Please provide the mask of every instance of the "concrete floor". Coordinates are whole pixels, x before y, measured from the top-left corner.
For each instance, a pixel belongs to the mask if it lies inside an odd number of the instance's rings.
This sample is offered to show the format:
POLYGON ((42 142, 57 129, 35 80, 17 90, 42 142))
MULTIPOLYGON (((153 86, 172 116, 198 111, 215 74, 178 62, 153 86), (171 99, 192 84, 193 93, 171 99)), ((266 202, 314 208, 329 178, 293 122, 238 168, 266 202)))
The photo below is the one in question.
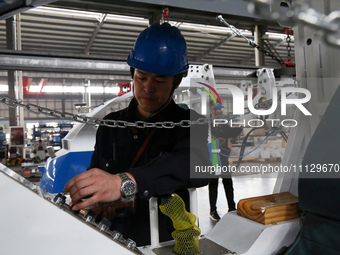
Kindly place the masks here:
MULTIPOLYGON (((233 176, 234 196, 234 200, 236 205, 240 199, 259 196, 265 195, 272 194, 274 187, 276 181, 277 173, 267 173, 262 175, 260 174, 233 176)), ((210 219, 209 192, 207 186, 198 189, 198 208, 199 226, 201 230, 201 235, 207 234, 214 226, 216 222, 210 219)), ((217 210, 221 218, 228 212, 227 200, 226 199, 221 177, 219 180, 218 192, 217 205, 217 210)))

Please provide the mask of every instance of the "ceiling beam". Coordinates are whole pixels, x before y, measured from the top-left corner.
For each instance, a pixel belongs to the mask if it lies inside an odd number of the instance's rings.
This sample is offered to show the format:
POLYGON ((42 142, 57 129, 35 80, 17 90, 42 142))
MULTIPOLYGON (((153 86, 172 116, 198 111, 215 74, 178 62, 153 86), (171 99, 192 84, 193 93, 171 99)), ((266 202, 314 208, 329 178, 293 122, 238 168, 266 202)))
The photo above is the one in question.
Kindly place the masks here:
POLYGON ((188 0, 184 1, 180 0, 161 0, 163 1, 155 0, 128 0, 124 2, 130 3, 129 2, 133 5, 140 4, 144 6, 150 5, 163 7, 164 6, 184 10, 189 13, 196 10, 208 12, 212 13, 216 13, 228 15, 234 15, 243 17, 256 18, 263 18, 255 13, 249 13, 247 7, 249 3, 245 1, 233 0, 217 0, 213 1, 201 0, 188 0))
MULTIPOLYGON (((99 79, 121 79, 123 80, 130 77, 130 69, 126 62, 126 59, 117 60, 113 60, 109 57, 102 56, 67 54, 55 54, 38 52, 20 51, 0 50, 0 78, 2 75, 6 76, 6 72, 1 72, 1 70, 19 70, 26 71, 23 77, 58 78, 71 78, 76 79, 80 78, 99 79), (33 74, 28 71, 33 71, 33 74)), ((255 70, 254 66, 216 65, 214 68, 214 74, 219 77, 224 77, 235 76, 238 71, 243 70, 239 75, 243 76, 245 71, 249 72, 255 70)), ((190 64, 196 64, 195 62, 190 64)))
POLYGON ((233 39, 236 35, 237 34, 231 34, 229 35, 224 37, 218 42, 211 47, 209 48, 201 54, 195 58, 195 61, 198 62, 202 60, 202 59, 213 51, 220 47, 222 45, 233 39))
POLYGON ((103 25, 105 21, 107 14, 103 14, 99 19, 97 24, 95 28, 87 45, 84 52, 85 55, 89 55, 89 52, 94 40, 95 40, 96 37, 100 29, 103 25))
POLYGON ((45 55, 37 53, 34 54, 21 51, 0 51, 0 70, 15 70, 30 71, 53 72, 74 73, 105 74, 109 74, 113 75, 117 74, 124 75, 129 74, 130 70, 125 59, 125 61, 115 61, 105 57, 97 58, 84 55, 78 55, 72 54, 68 55, 64 54, 53 55, 51 54, 45 55))
POLYGON ((23 12, 35 7, 50 4, 56 1, 57 0, 32 0, 30 1, 1 1, 0 20, 3 20, 11 17, 16 14, 23 12))
POLYGON ((203 19, 207 25, 211 25, 224 26, 221 22, 216 19, 217 13, 228 17, 228 21, 234 24, 240 22, 243 24, 241 28, 246 28, 255 23, 261 25, 266 25, 270 24, 272 27, 281 29, 281 28, 274 19, 264 18, 254 13, 250 13, 247 11, 248 1, 232 0, 216 0, 212 1, 208 0, 152 0, 127 0, 123 1, 119 0, 66 0, 60 0, 49 5, 50 7, 63 8, 92 11, 103 13, 123 15, 137 17, 142 17, 148 19, 156 12, 161 11, 163 7, 170 7, 169 19, 182 22, 201 23, 203 19))
MULTIPOLYGON (((131 80, 131 74, 122 75, 106 74, 95 74, 73 73, 51 72, 42 72, 30 71, 27 71, 23 72, 23 77, 28 78, 40 78, 59 79, 63 79, 80 80, 84 79, 95 80, 114 80, 118 82, 126 82, 131 80)), ((7 84, 7 71, 0 71, 0 84, 7 84)))

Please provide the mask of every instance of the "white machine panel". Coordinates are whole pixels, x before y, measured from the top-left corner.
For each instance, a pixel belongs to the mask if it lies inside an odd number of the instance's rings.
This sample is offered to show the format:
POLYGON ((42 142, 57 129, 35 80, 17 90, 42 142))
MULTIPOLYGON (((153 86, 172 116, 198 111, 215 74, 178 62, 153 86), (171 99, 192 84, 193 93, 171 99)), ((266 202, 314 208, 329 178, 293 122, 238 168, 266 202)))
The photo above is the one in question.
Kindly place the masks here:
POLYGON ((224 216, 206 236, 206 238, 240 255, 270 255, 275 254, 284 246, 288 246, 293 243, 301 227, 300 219, 297 219, 285 221, 274 224, 266 225, 238 216, 236 212, 230 212, 224 215, 224 216))
MULTIPOLYGON (((98 231, 75 216, 63 210, 56 205, 40 196, 30 188, 35 189, 35 185, 28 182, 26 183, 32 187, 26 187, 19 181, 8 176, 8 172, 12 171, 0 163, 0 200, 1 206, 0 229, 0 254, 22 255, 23 254, 28 255, 32 254, 36 255, 85 254, 114 254, 125 255, 138 253, 128 249, 108 236, 98 231), (3 173, 7 170, 7 174, 3 173)), ((10 172, 15 177, 16 173, 10 172)), ((39 193, 39 187, 35 190, 39 193)))

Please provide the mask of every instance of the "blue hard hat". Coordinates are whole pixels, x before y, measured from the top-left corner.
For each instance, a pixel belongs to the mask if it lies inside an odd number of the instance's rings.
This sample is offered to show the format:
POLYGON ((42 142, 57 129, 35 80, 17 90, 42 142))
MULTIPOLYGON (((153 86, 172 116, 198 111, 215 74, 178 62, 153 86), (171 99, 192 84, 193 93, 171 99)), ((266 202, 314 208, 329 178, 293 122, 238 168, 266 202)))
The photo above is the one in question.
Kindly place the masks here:
POLYGON ((223 106, 219 103, 217 103, 214 107, 213 109, 221 109, 225 107, 223 106))
POLYGON ((160 23, 155 23, 141 32, 135 43, 134 48, 131 52, 127 60, 128 65, 134 68, 148 72, 164 75, 172 76, 180 73, 187 72, 188 68, 188 63, 186 42, 179 29, 167 23, 159 24, 160 23))

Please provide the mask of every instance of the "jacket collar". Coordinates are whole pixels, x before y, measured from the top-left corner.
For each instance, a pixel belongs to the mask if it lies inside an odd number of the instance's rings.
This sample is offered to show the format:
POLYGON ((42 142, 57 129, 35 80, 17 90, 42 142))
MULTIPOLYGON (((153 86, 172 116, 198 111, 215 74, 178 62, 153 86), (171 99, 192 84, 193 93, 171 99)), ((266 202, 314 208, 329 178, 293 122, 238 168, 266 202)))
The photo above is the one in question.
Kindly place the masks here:
MULTIPOLYGON (((148 119, 147 122, 152 122, 165 121, 167 120, 171 121, 176 114, 178 114, 178 108, 181 109, 173 100, 171 100, 165 109, 148 119)), ((135 98, 133 98, 130 103, 127 109, 127 113, 126 117, 127 121, 137 121, 139 120, 136 113, 137 107, 138 107, 137 102, 135 98)))

